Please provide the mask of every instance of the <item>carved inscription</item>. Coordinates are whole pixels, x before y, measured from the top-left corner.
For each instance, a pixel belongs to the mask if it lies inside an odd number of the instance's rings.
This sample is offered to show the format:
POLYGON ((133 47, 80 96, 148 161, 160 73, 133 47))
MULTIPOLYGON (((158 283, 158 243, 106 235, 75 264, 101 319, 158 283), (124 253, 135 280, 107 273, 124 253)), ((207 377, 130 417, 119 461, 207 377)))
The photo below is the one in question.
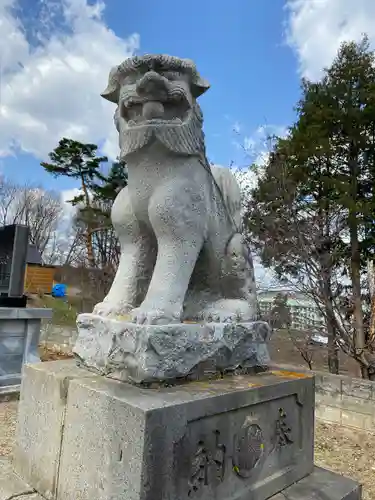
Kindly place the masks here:
POLYGON ((246 409, 242 413, 240 423, 237 415, 233 426, 234 435, 227 432, 221 432, 217 429, 221 425, 215 421, 216 430, 206 430, 207 434, 202 435, 202 429, 196 423, 195 432, 191 432, 190 437, 196 436, 195 447, 190 447, 194 442, 185 441, 184 447, 188 445, 182 461, 184 474, 181 476, 182 486, 190 498, 197 496, 203 498, 217 493, 216 488, 232 474, 238 476, 237 480, 246 481, 251 484, 259 478, 259 474, 263 474, 263 466, 273 471, 278 470, 289 460, 288 452, 280 454, 280 462, 270 458, 270 454, 278 452, 293 445, 296 438, 292 429, 293 419, 293 410, 289 411, 288 402, 279 401, 277 406, 273 405, 265 411, 252 411, 245 413, 246 409), (186 467, 186 458, 190 464, 188 481, 185 474, 186 467), (228 466, 231 472, 227 472, 228 466), (232 440, 228 443, 226 439, 232 440))
POLYGON ((209 485, 211 481, 223 482, 225 471, 226 446, 220 442, 220 431, 216 430, 214 431, 214 446, 211 446, 203 440, 198 441, 197 449, 192 460, 191 473, 189 481, 189 486, 188 495, 193 496, 201 487, 209 485))
POLYGON ((279 415, 276 421, 276 448, 279 449, 286 446, 293 444, 293 440, 291 436, 291 432, 292 432, 291 428, 288 423, 287 415, 283 408, 279 408, 279 415))
POLYGON ((233 462, 233 471, 239 476, 243 478, 249 477, 252 471, 258 464, 264 452, 264 438, 262 430, 259 425, 253 423, 244 425, 234 439, 233 462))

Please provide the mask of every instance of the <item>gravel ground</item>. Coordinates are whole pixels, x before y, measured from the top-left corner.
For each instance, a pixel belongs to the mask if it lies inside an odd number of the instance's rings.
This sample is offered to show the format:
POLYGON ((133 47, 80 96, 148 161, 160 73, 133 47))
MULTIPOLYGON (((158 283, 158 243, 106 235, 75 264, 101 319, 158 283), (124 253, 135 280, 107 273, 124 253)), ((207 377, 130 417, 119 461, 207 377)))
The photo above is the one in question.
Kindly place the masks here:
MULTIPOLYGON (((363 500, 375 500, 375 434, 358 431, 334 425, 317 422, 316 427, 315 454, 315 464, 355 479, 364 485, 363 500)), ((6 456, 11 454, 12 450, 15 428, 17 409, 17 401, 0 403, 0 456, 6 456)))

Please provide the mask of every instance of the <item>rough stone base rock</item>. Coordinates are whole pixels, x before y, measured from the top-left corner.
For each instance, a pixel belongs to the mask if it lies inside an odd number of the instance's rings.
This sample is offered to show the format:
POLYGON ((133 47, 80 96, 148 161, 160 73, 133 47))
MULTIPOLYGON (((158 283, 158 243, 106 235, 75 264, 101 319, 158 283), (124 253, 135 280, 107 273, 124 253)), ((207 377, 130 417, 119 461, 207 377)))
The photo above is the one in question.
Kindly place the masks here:
POLYGON ((272 331, 266 322, 260 321, 245 323, 187 323, 163 325, 140 325, 117 319, 107 318, 92 314, 82 314, 77 317, 78 337, 73 351, 80 363, 86 367, 110 378, 137 383, 146 383, 155 381, 172 380, 186 376, 196 371, 213 372, 234 370, 240 366, 244 368, 265 367, 270 361, 267 344, 272 331))

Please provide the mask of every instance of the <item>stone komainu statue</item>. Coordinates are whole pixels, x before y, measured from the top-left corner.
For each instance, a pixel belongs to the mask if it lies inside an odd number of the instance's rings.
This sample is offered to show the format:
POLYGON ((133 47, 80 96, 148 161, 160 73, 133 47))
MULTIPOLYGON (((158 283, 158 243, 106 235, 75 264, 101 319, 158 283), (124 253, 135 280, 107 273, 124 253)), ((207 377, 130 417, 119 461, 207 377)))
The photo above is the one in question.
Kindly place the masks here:
POLYGON ((118 195, 112 208, 112 221, 121 243, 121 259, 112 287, 103 302, 96 305, 94 314, 114 317, 130 313, 132 321, 141 324, 170 324, 189 320, 210 322, 247 321, 256 319, 257 307, 252 260, 239 232, 241 199, 239 186, 229 169, 210 167, 205 155, 202 113, 196 99, 209 88, 208 83, 200 77, 192 61, 164 55, 147 55, 128 59, 111 70, 107 89, 101 95, 116 105, 115 119, 122 159, 126 161, 128 169, 128 185, 118 195))

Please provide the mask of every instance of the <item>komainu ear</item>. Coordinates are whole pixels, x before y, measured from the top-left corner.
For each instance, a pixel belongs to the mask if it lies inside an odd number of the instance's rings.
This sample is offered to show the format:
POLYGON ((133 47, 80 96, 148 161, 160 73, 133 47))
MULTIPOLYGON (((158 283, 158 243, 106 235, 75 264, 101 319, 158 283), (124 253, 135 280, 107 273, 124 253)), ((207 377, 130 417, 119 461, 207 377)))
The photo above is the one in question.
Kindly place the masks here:
POLYGON ((105 90, 100 95, 107 100, 116 104, 118 103, 120 92, 119 71, 119 67, 117 66, 111 69, 108 80, 108 84, 105 90))
POLYGON ((197 98, 207 91, 210 87, 210 85, 208 81, 204 79, 198 74, 196 74, 195 79, 194 77, 192 83, 191 88, 192 94, 194 98, 197 98))

